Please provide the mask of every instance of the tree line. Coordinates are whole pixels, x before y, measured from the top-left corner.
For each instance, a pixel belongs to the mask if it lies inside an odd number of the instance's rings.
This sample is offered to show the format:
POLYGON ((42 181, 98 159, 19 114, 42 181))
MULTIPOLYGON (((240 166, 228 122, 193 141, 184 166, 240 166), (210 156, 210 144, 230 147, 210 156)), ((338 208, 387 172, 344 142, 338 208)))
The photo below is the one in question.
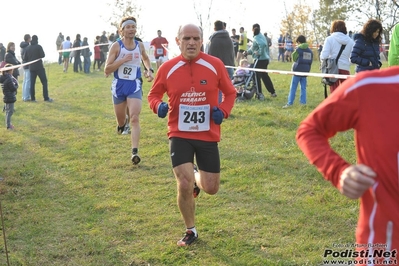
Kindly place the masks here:
MULTIPOLYGON (((285 6, 285 15, 281 22, 281 33, 288 33, 292 36, 304 35, 308 37, 309 42, 316 43, 323 43, 324 39, 328 36, 331 22, 335 20, 342 20, 351 23, 357 29, 361 29, 363 25, 367 20, 372 18, 381 21, 383 28, 383 36, 386 44, 388 44, 390 39, 390 34, 394 26, 399 22, 397 14, 399 9, 399 4, 397 0, 318 0, 318 7, 312 9, 305 1, 298 0, 290 11, 285 6)), ((285 0, 283 5, 286 5, 285 0)))

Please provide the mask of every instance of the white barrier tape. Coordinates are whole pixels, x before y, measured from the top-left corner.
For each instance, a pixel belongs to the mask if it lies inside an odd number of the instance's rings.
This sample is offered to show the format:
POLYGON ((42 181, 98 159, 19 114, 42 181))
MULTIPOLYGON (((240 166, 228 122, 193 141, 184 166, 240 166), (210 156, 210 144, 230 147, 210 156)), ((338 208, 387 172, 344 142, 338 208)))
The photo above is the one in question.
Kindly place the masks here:
MULTIPOLYGON (((280 48, 284 48, 285 50, 285 43, 277 43, 277 45, 272 44, 270 47, 280 48)), ((314 46, 315 45, 309 45, 309 48, 312 49, 318 49, 319 47, 318 45, 314 46)), ((389 44, 379 44, 380 47, 389 47, 389 44)), ((295 48, 299 46, 295 44, 294 44, 291 45, 295 48)), ((320 43, 319 45, 324 45, 324 43, 320 43)))
MULTIPOLYGON (((354 77, 354 75, 333 74, 318 73, 302 72, 287 71, 275 70, 264 69, 250 68, 235 67, 229 66, 224 66, 227 68, 237 69, 238 68, 246 70, 260 72, 264 72, 278 74, 292 75, 305 76, 319 77, 321 78, 323 77, 330 78, 345 79, 354 77)), ((172 53, 166 46, 162 44, 162 45, 170 54, 172 53)))
MULTIPOLYGON (((78 50, 82 50, 88 48, 90 48, 90 46, 88 45, 84 46, 83 46, 72 48, 66 49, 56 50, 59 52, 70 52, 78 50)), ((111 44, 108 43, 104 43, 100 44, 93 45, 95 46, 103 46, 107 45, 107 46, 111 44)))
MULTIPOLYGON (((330 78, 345 79, 354 77, 354 75, 331 74, 320 73, 300 72, 287 71, 275 70, 266 69, 248 68, 243 68, 241 66, 240 69, 259 72, 264 72, 277 74, 294 75, 303 76, 322 77, 330 78)), ((231 68, 236 69, 240 67, 225 66, 227 68, 231 68)))
POLYGON ((61 50, 58 50, 58 52, 70 52, 78 50, 82 50, 91 47, 87 45, 88 46, 82 46, 74 48, 65 49, 61 50))
POLYGON ((0 68, 0 72, 6 71, 22 67, 28 65, 29 65, 42 59, 42 58, 38 59, 32 61, 17 65, 14 65, 10 67, 6 67, 0 68))
MULTIPOLYGON (((225 66, 227 68, 238 69, 238 68, 250 71, 261 72, 272 73, 276 74, 295 75, 303 76, 322 77, 331 78, 344 79, 354 77, 354 75, 331 74, 320 73, 300 72, 288 71, 274 70, 266 69, 248 68, 225 66)), ((18 65, 14 65, 11 67, 4 68, 0 68, 0 72, 9 70, 32 64, 33 63, 43 58, 40 58, 29 62, 18 65)), ((65 52, 77 50, 80 50, 88 48, 90 46, 80 46, 82 47, 70 48, 71 49, 57 50, 60 52, 65 52)), ((162 45, 170 54, 171 52, 168 48, 163 45, 162 45)), ((95 46, 107 45, 109 44, 98 44, 95 46)))

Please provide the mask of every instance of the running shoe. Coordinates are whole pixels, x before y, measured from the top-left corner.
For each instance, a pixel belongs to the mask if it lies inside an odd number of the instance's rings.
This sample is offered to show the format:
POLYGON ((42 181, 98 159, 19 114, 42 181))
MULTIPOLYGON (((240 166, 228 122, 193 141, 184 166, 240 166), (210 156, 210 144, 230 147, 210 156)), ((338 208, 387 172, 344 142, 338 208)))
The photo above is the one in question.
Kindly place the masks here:
POLYGON ((122 133, 122 135, 129 135, 131 133, 130 126, 129 124, 126 124, 124 129, 122 133))
POLYGON ((198 235, 195 235, 191 230, 187 230, 185 233, 184 237, 180 240, 177 243, 178 246, 187 246, 193 243, 198 237, 198 235))
POLYGON ((132 153, 132 157, 131 158, 133 165, 135 165, 139 164, 141 160, 140 156, 136 153, 132 153))
POLYGON ((118 135, 122 134, 125 128, 125 125, 124 125, 121 127, 117 125, 117 134, 120 134, 118 135))
POLYGON ((265 98, 263 94, 264 93, 259 93, 257 96, 258 100, 262 101, 266 99, 265 98))

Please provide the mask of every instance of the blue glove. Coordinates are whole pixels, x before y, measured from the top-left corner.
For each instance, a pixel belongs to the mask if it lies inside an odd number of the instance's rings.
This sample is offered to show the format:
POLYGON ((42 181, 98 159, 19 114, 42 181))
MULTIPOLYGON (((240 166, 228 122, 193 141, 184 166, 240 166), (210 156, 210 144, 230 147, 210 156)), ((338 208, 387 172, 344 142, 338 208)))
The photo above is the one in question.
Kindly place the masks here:
POLYGON ((163 118, 165 118, 168 112, 168 110, 169 108, 167 103, 165 102, 163 102, 159 105, 157 113, 158 117, 163 118))
POLYGON ((213 107, 212 118, 214 120, 215 124, 220 125, 222 123, 224 116, 223 112, 217 107, 213 107))

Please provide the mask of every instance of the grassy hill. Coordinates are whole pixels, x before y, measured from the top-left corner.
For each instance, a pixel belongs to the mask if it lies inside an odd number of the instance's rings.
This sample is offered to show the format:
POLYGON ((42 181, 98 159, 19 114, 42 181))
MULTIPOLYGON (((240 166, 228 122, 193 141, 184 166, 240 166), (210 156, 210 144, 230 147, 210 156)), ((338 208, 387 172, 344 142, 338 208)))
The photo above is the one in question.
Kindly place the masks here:
MULTIPOLYGON (((102 72, 85 73, 63 73, 62 66, 51 64, 46 67, 49 83, 49 93, 54 103, 43 103, 40 81, 36 85, 38 103, 22 102, 20 89, 12 120, 16 131, 7 131, 4 126, 0 128, 0 174, 4 179, 0 184, 0 196, 9 256, 10 265, 105 265, 321 265, 325 249, 337 244, 353 243, 359 202, 349 200, 342 196, 310 165, 297 146, 294 138, 299 122, 325 98, 319 78, 308 77, 308 106, 298 106, 299 89, 294 107, 287 109, 280 108, 286 103, 291 79, 291 75, 271 74, 278 96, 273 98, 266 94, 266 101, 253 100, 236 104, 229 119, 222 123, 222 140, 219 145, 221 156, 221 187, 218 195, 210 196, 203 193, 197 198, 196 223, 200 238, 197 243, 187 248, 180 248, 175 245, 185 228, 176 203, 176 185, 169 158, 165 119, 160 119, 150 111, 145 96, 141 118, 141 132, 140 153, 142 161, 137 167, 130 163, 130 140, 128 136, 116 134, 110 88, 111 78, 105 78, 102 72)), ((332 146, 350 162, 355 162, 354 145, 352 131, 339 134, 331 140, 332 146)), ((291 64, 272 61, 268 69, 290 70, 291 64)), ((5 242, 0 238, 0 265, 6 265, 5 242)), ((148 93, 151 84, 144 82, 144 96, 148 93)), ((318 63, 314 63, 312 72, 320 73, 318 63)))

